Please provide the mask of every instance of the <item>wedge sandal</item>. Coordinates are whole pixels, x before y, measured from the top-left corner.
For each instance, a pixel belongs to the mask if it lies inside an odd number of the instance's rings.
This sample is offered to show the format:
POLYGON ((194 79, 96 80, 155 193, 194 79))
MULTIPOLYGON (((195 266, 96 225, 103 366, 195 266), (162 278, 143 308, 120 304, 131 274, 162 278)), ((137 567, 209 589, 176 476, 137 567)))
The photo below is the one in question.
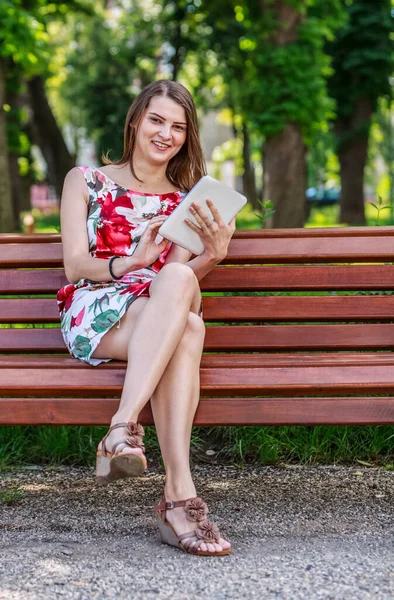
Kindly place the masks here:
POLYGON ((96 482, 102 486, 122 478, 140 476, 148 466, 144 452, 145 449, 142 440, 144 433, 143 427, 139 423, 130 422, 126 423, 119 423, 112 426, 101 441, 96 456, 96 482), (108 451, 105 445, 106 440, 112 430, 121 427, 127 428, 127 437, 116 442, 113 446, 111 452, 108 451), (132 448, 136 450, 136 453, 124 452, 125 448, 132 448), (138 449, 142 451, 138 453, 138 449))
POLYGON ((161 541, 167 544, 181 549, 188 553, 203 556, 221 556, 230 554, 231 548, 225 549, 221 551, 205 551, 199 549, 203 543, 208 544, 219 543, 221 536, 217 525, 206 518, 208 511, 207 505, 198 497, 180 501, 167 501, 164 494, 160 503, 154 506, 155 513, 158 518, 161 541), (170 522, 166 518, 166 511, 183 506, 188 520, 194 522, 198 522, 198 528, 178 536, 170 522))

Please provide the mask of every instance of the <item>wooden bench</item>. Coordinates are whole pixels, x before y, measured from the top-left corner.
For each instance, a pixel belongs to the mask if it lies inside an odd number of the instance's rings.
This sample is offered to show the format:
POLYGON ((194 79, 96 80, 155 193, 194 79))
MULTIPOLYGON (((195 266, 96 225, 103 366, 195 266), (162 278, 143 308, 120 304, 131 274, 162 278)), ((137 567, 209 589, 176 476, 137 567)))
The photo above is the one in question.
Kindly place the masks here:
MULTIPOLYGON (((203 291, 212 294, 204 297, 204 317, 208 327, 201 367, 201 400, 194 423, 199 425, 312 424, 394 424, 394 294, 394 227, 369 228, 238 231, 231 243, 227 260, 201 281, 203 291)), ((124 377, 125 363, 114 361, 94 368, 68 356, 60 333, 55 293, 66 281, 62 266, 62 249, 59 235, 25 235, 0 235, 0 323, 7 326, 0 329, 0 424, 108 424, 117 407, 124 377), (52 328, 40 328, 40 324, 51 324, 52 328)), ((152 424, 149 404, 141 414, 141 423, 152 424)))

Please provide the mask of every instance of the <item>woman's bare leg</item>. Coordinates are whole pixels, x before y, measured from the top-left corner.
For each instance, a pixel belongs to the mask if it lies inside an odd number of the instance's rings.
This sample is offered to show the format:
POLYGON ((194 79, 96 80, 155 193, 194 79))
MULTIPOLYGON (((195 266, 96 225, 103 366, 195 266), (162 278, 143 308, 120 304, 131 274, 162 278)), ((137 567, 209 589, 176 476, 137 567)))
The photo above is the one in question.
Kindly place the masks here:
MULTIPOLYGON (((172 263, 163 267, 150 286, 150 299, 137 299, 130 307, 121 323, 120 328, 113 327, 102 339, 94 354, 95 357, 112 358, 128 361, 123 389, 118 410, 112 418, 111 424, 130 421, 137 421, 139 413, 152 395, 160 380, 185 330, 190 310, 197 312, 199 307, 197 291, 199 291, 198 282, 192 270, 188 267, 179 263, 172 263)), ((106 440, 108 448, 124 435, 121 429, 115 429, 106 440)))
MULTIPOLYGON (((191 432, 194 416, 199 402, 200 392, 199 369, 205 334, 205 327, 201 318, 194 313, 190 313, 185 331, 151 399, 151 406, 166 473, 165 495, 168 500, 182 500, 196 496, 196 492, 191 473, 189 460, 191 432)), ((193 529, 193 524, 188 520, 182 507, 167 511, 166 516, 173 526, 176 532, 180 535, 193 529)), ((229 543, 222 539, 219 544, 202 544, 201 551, 220 551, 229 547, 229 543)))

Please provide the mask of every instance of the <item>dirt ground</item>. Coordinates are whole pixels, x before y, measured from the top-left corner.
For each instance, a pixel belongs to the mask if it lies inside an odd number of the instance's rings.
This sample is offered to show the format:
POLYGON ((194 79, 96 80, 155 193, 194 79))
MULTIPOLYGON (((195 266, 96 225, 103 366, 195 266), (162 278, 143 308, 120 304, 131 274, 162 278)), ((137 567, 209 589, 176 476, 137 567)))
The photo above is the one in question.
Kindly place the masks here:
POLYGON ((87 600, 112 598, 140 600, 163 599, 239 599, 246 598, 380 600, 394 598, 394 472, 362 467, 271 467, 249 466, 242 469, 230 466, 195 465, 194 474, 198 492, 210 508, 210 519, 216 521, 222 532, 232 542, 233 550, 229 557, 196 557, 160 543, 152 505, 159 500, 164 478, 160 468, 152 468, 140 478, 120 481, 103 488, 95 485, 93 468, 56 468, 32 467, 1 473, 0 480, 3 501, 7 491, 19 488, 24 494, 12 504, 0 503, 0 599, 21 600, 64 598, 87 600))

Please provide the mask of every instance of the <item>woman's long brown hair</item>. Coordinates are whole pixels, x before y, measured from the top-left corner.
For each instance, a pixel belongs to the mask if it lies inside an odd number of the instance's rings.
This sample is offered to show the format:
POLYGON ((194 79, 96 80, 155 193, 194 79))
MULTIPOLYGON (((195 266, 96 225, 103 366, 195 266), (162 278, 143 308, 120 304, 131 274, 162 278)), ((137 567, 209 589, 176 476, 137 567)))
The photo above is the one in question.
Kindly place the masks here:
POLYGON ((199 137, 197 114, 192 96, 182 84, 169 80, 160 80, 150 84, 141 91, 132 104, 127 114, 124 130, 124 147, 123 154, 119 161, 112 161, 106 156, 102 157, 104 164, 123 165, 128 163, 133 175, 137 180, 141 181, 135 174, 133 163, 133 155, 135 147, 137 133, 144 113, 148 107, 152 97, 159 96, 167 96, 184 108, 186 115, 187 128, 186 139, 181 149, 168 163, 166 174, 169 181, 179 190, 189 191, 206 172, 206 167, 199 137))

